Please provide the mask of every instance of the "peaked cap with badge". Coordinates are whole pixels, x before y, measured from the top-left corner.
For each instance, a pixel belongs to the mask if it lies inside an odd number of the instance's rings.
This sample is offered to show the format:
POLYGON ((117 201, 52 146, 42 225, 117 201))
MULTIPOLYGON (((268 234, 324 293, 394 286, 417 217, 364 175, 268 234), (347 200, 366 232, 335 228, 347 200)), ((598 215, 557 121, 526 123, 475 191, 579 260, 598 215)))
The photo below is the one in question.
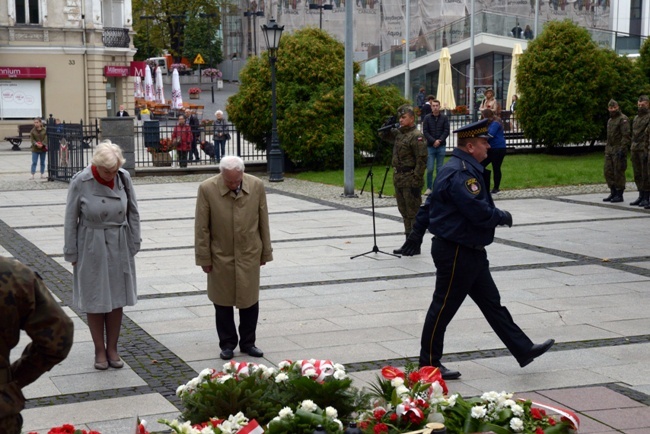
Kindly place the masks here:
POLYGON ((482 119, 482 120, 466 125, 454 131, 453 132, 458 134, 458 138, 491 138, 492 136, 488 134, 488 126, 489 122, 488 119, 482 119))
POLYGON ((397 117, 399 118, 405 114, 409 113, 409 114, 414 116, 414 110, 412 106, 408 104, 403 104, 405 105, 400 106, 397 111, 397 117))

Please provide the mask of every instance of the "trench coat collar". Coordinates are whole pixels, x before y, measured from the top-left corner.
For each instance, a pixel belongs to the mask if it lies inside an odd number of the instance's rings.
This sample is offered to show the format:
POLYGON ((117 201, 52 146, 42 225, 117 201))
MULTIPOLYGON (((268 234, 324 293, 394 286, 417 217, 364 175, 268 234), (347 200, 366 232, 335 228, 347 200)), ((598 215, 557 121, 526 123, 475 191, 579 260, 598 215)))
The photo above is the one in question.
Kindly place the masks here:
MULTIPOLYGON (((118 198, 120 197, 117 192, 106 187, 95 181, 92 172, 91 165, 89 165, 80 172, 79 176, 83 182, 94 181, 91 185, 92 185, 92 194, 95 196, 118 198)), ((122 185, 121 178, 117 175, 116 175, 115 184, 118 190, 121 190, 125 187, 122 185)))
MULTIPOLYGON (((225 184, 224 180, 222 175, 219 175, 216 180, 219 192, 222 197, 232 192, 225 184)), ((248 175, 244 172, 242 181, 241 192, 246 194, 250 194, 251 183, 248 175)), ((235 197, 234 194, 233 192, 233 197, 235 197)))

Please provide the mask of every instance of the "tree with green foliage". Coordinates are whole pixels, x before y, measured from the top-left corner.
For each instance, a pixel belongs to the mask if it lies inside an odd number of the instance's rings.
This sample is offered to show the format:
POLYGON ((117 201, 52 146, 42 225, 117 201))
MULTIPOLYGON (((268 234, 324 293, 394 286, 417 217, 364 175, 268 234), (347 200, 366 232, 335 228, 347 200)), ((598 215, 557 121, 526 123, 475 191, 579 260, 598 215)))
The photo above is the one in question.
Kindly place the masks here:
POLYGON ((648 83, 644 78, 638 63, 609 49, 599 48, 592 40, 587 30, 566 19, 561 22, 550 22, 538 38, 530 42, 526 51, 522 56, 517 72, 517 81, 520 98, 517 109, 518 119, 527 137, 533 138, 549 147, 595 140, 604 138, 608 114, 607 104, 610 99, 618 101, 623 112, 629 115, 636 113, 636 102, 640 94, 648 91, 648 83))
MULTIPOLYGON (((281 145, 288 158, 301 167, 312 169, 341 168, 343 164, 344 127, 344 46, 324 31, 315 28, 307 27, 282 36, 276 64, 276 81, 278 132, 281 145)), ((271 75, 267 51, 259 57, 250 58, 246 66, 240 73, 240 91, 229 98, 226 108, 229 119, 245 137, 261 150, 266 149, 272 126, 271 105, 271 75)), ((374 152, 379 143, 377 132, 387 117, 394 114, 398 106, 407 102, 395 87, 370 86, 363 80, 354 83, 354 140, 355 154, 358 159, 364 153, 374 152)), ((355 64, 355 75, 360 68, 355 64)))
MULTIPOLYGON (((143 59, 160 54, 164 51, 168 51, 177 61, 184 55, 184 46, 186 42, 186 33, 191 31, 190 21, 198 18, 200 13, 216 15, 211 20, 212 29, 218 28, 221 18, 219 13, 222 0, 185 0, 180 2, 173 0, 133 0, 133 28, 137 35, 134 39, 134 44, 142 54, 138 54, 134 57, 138 59, 143 59), (143 15, 152 19, 142 19, 143 15)), ((205 34, 198 35, 205 40, 205 34)))
POLYGON ((196 58, 197 54, 201 54, 205 62, 204 68, 210 66, 215 67, 223 60, 221 39, 216 36, 215 18, 200 17, 201 15, 190 17, 184 35, 184 41, 183 56, 191 61, 196 58))
POLYGON ((646 82, 650 84, 650 38, 646 38, 643 44, 640 49, 639 56, 638 60, 640 68, 645 77, 646 82))

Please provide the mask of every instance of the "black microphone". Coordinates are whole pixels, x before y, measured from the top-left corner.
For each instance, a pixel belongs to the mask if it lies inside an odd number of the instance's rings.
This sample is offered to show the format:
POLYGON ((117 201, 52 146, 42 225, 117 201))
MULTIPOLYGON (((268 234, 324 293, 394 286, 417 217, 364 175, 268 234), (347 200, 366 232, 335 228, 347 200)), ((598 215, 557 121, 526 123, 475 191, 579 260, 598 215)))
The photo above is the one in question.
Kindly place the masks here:
POLYGON ((386 125, 382 127, 377 130, 379 132, 381 132, 395 128, 399 128, 400 126, 399 122, 394 124, 386 125))

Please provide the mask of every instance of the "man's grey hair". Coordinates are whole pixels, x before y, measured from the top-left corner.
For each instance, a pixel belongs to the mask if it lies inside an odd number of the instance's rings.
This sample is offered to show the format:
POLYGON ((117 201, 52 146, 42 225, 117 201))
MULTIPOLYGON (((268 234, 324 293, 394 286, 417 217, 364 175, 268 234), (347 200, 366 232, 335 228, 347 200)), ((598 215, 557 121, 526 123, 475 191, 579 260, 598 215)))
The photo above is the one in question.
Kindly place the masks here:
POLYGON ((223 115, 223 111, 219 110, 218 110, 215 112, 215 116, 219 115, 219 114, 223 115))
POLYGON ((121 168, 126 161, 124 157, 121 149, 118 145, 113 143, 109 140, 103 140, 97 147, 93 155, 91 162, 94 166, 108 169, 112 169, 116 167, 121 168))
POLYGON ((226 156, 221 159, 219 166, 220 173, 226 170, 234 170, 244 172, 245 168, 244 161, 240 157, 236 156, 226 156))

